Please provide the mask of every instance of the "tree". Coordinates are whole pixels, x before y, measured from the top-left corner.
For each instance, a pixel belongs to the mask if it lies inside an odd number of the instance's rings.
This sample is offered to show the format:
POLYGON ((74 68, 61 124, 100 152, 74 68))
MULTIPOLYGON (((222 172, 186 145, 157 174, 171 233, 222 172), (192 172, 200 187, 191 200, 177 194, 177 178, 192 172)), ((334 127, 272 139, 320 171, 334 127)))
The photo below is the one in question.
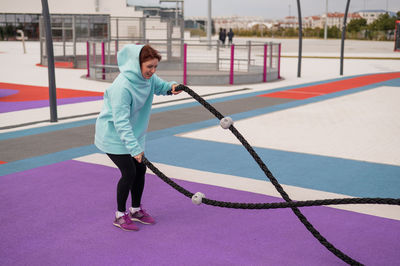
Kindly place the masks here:
POLYGON ((378 15, 380 16, 374 22, 370 24, 369 29, 375 31, 383 31, 394 30, 395 28, 395 24, 396 18, 395 16, 391 17, 390 17, 388 13, 385 13, 385 14, 378 15))
POLYGON ((347 26, 347 31, 350 32, 358 32, 364 27, 367 25, 367 20, 363 18, 359 18, 361 19, 354 19, 349 22, 347 26))
POLYGON ((336 26, 331 26, 333 27, 328 27, 327 37, 330 38, 340 38, 341 34, 341 33, 340 29, 336 26))

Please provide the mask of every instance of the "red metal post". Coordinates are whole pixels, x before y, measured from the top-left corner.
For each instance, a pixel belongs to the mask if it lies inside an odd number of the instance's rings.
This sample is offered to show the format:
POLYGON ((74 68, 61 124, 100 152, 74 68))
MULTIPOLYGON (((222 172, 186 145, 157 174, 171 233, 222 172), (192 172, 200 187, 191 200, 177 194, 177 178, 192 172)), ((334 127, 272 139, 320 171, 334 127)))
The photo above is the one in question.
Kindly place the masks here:
POLYGON ((231 52, 230 69, 230 85, 233 85, 234 83, 234 44, 232 44, 231 47, 231 52))
POLYGON ((87 41, 86 45, 87 51, 86 62, 87 60, 87 73, 86 77, 90 77, 90 45, 88 41, 87 41))
MULTIPOLYGON (((103 65, 105 65, 105 43, 103 42, 101 43, 102 47, 101 63, 103 65)), ((103 75, 102 73, 102 79, 105 80, 105 68, 103 68, 102 71, 103 75)))
POLYGON ((267 53, 268 45, 266 44, 264 44, 264 51, 263 66, 263 82, 266 82, 267 80, 267 53))

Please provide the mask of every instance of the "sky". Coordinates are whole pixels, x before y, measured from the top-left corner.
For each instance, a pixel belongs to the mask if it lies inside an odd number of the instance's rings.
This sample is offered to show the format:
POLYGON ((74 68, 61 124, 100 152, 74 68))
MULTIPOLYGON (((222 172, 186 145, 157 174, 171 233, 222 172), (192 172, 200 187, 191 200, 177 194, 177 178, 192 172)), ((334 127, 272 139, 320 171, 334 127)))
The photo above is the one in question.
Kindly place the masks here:
MULTIPOLYGON (((234 15, 245 16, 260 16, 269 19, 279 19, 289 15, 297 16, 297 0, 211 0, 212 4, 212 16, 230 16, 234 15)), ((349 12, 353 12, 365 9, 382 9, 396 12, 400 10, 400 0, 350 0, 349 12)), ((184 0, 184 9, 185 17, 190 16, 207 16, 208 8, 208 0, 184 0)), ((320 15, 325 12, 325 8, 326 0, 300 0, 302 16, 320 15)), ((339 12, 344 13, 347 0, 328 0, 328 12, 339 12)), ((159 0, 128 0, 129 4, 144 5, 154 5, 159 6, 159 0)), ((171 4, 163 3, 162 6, 171 6, 171 4)), ((175 2, 172 6, 176 6, 175 2)))

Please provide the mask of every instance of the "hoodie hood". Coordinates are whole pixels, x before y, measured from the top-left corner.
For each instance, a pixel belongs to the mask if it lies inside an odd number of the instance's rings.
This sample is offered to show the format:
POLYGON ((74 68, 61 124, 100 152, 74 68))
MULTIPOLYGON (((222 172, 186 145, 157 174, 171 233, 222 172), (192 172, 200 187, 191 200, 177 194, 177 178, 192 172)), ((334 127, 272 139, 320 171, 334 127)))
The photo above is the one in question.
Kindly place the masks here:
POLYGON ((140 56, 140 52, 144 45, 127 44, 123 48, 123 49, 118 52, 117 57, 118 66, 120 71, 129 81, 134 83, 139 84, 143 82, 148 83, 148 80, 143 77, 141 70, 139 56, 140 56))

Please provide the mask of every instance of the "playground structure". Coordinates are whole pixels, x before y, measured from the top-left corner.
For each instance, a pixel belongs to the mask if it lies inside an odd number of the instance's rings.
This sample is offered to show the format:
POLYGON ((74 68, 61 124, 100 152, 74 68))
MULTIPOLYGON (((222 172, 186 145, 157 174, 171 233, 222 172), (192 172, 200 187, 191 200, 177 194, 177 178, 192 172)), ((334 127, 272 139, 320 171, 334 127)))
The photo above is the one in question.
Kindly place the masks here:
MULTIPOLYGON (((180 40, 173 41, 157 40, 153 40, 144 42, 150 44, 161 53, 163 59, 160 63, 158 68, 157 75, 168 80, 173 80, 183 84, 198 85, 218 85, 256 83, 265 82, 280 79, 280 59, 281 45, 278 43, 264 43, 247 41, 247 43, 228 46, 223 46, 218 42, 214 42, 211 47, 207 44, 199 43, 181 43, 180 40)), ((87 41, 87 55, 86 59, 87 71, 86 77, 97 80, 112 82, 119 73, 117 62, 117 53, 123 44, 130 43, 135 43, 135 39, 122 41, 118 40, 107 42, 87 41)))
MULTIPOLYGON (((275 80, 280 78, 280 44, 272 43, 247 42, 246 44, 237 44, 233 46, 224 46, 215 41, 210 44, 200 42, 184 41, 184 33, 183 20, 179 18, 173 18, 163 19, 151 17, 130 18, 126 17, 111 17, 107 15, 52 15, 51 20, 55 62, 62 62, 64 66, 87 69, 87 78, 103 81, 113 81, 119 72, 116 59, 117 52, 125 45, 131 43, 150 44, 161 53, 163 59, 160 63, 157 74, 167 80, 174 80, 181 83, 191 85, 218 85, 256 83, 275 80)), ((40 18, 40 29, 41 65, 47 65, 46 47, 43 18, 40 18)))
MULTIPOLYGON (((165 19, 150 17, 139 17, 135 18, 127 17, 112 17, 108 15, 51 15, 51 29, 53 38, 54 56, 55 62, 68 62, 73 68, 86 68, 86 41, 104 41, 109 45, 115 41, 121 41, 128 40, 143 43, 148 42, 148 40, 162 39, 170 42, 183 41, 183 20, 179 18, 177 20, 173 18, 165 19)), ((40 64, 47 65, 46 40, 43 19, 41 16, 39 24, 40 55, 40 64)), ((107 47, 108 51, 112 48, 107 47)))

